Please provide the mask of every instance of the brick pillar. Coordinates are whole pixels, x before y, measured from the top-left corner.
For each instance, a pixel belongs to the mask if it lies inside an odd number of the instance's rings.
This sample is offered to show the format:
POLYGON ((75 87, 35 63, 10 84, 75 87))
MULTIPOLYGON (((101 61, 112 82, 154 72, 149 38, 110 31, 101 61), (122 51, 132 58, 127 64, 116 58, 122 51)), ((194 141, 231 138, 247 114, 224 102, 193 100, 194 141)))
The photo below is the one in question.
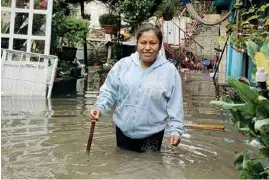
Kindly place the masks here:
POLYGON ((100 85, 100 77, 98 73, 96 72, 101 69, 98 67, 94 67, 90 66, 92 67, 88 67, 88 84, 87 91, 99 91, 100 85))

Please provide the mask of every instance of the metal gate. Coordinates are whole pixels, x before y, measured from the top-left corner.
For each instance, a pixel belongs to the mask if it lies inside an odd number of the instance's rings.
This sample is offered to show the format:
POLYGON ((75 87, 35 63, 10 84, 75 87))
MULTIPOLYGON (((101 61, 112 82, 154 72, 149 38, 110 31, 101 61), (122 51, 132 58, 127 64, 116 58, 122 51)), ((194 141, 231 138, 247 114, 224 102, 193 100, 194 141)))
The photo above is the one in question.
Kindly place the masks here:
POLYGON ((57 56, 53 56, 34 53, 29 53, 21 51, 1 49, 2 53, 1 62, 1 96, 16 96, 39 97, 45 97, 50 98, 55 77, 58 60, 57 56))

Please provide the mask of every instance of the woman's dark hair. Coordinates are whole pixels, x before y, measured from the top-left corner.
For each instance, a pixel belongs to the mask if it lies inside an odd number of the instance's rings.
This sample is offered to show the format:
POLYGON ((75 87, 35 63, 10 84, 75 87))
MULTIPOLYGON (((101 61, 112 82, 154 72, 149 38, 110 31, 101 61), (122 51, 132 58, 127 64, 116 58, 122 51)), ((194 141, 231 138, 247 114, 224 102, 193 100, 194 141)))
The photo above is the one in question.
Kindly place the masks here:
POLYGON ((136 36, 137 42, 138 40, 142 35, 145 32, 149 31, 153 31, 156 35, 159 40, 159 45, 161 49, 163 39, 163 35, 162 32, 159 27, 154 25, 150 23, 145 23, 147 24, 142 24, 138 29, 136 32, 136 36))

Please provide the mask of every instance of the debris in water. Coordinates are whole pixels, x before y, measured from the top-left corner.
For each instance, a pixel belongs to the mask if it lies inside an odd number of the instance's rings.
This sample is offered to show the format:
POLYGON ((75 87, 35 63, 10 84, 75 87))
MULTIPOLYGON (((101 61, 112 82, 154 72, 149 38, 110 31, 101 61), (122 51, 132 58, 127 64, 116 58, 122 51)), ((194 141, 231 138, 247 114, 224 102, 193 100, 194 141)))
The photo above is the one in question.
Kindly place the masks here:
POLYGON ((234 143, 236 141, 231 139, 225 138, 224 138, 224 141, 228 143, 234 143))

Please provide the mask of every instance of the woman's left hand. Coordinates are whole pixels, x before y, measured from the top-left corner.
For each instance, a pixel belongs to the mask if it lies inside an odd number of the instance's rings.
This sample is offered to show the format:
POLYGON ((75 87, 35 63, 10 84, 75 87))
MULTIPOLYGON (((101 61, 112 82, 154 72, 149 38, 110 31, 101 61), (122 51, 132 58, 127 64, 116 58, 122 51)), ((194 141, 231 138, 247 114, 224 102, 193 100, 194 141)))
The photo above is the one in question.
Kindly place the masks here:
POLYGON ((180 143, 181 139, 179 136, 171 136, 169 139, 170 143, 174 146, 176 146, 180 143))

